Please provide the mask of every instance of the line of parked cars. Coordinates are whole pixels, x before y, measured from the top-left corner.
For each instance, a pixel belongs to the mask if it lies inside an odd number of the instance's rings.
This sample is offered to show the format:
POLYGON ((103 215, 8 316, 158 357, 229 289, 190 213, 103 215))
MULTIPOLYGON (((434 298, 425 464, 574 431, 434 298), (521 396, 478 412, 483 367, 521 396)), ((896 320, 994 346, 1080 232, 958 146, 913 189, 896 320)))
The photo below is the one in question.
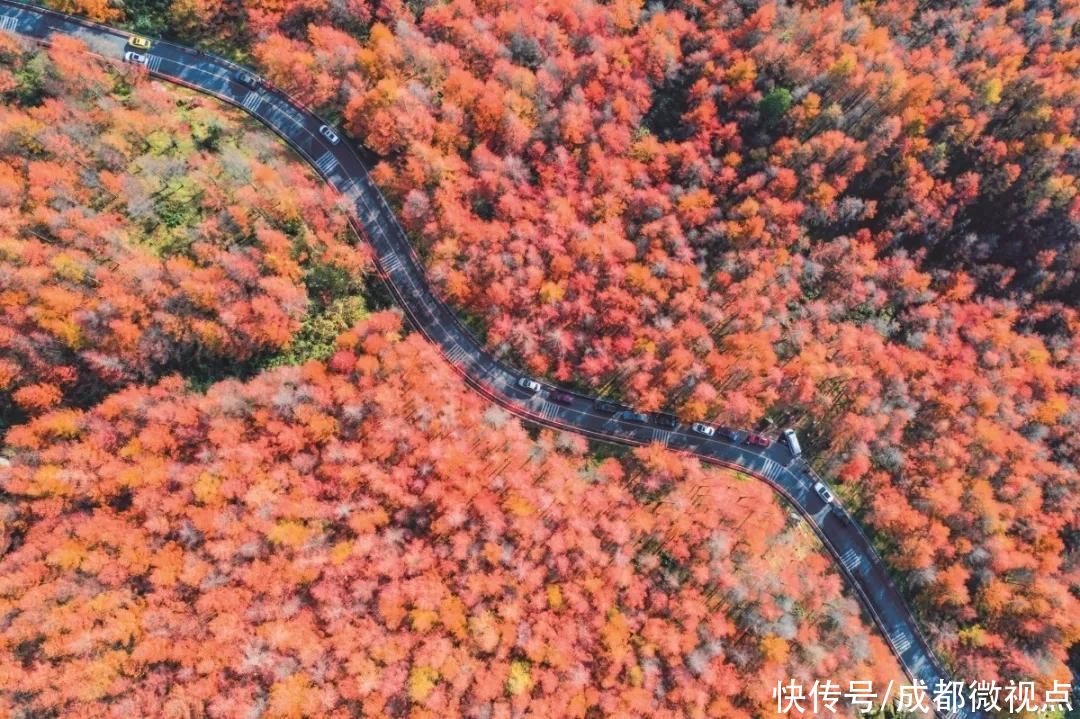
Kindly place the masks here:
MULTIPOLYGON (((152 46, 152 41, 138 36, 130 36, 127 44, 136 50, 125 50, 124 55, 124 60, 129 63, 147 66, 149 62, 148 52, 152 46)), ((263 91, 271 88, 267 80, 241 68, 232 72, 232 80, 241 85, 255 91, 263 91)), ((318 132, 332 145, 338 145, 341 137, 330 127, 324 124, 318 128, 318 132)))
POLYGON ((124 53, 124 60, 129 63, 143 65, 148 65, 148 56, 144 53, 151 48, 152 44, 150 40, 142 37, 133 35, 128 38, 127 44, 138 51, 126 50, 124 53))
MULTIPOLYGON (((593 408, 602 413, 612 415, 617 420, 646 425, 651 424, 666 429, 675 430, 679 425, 677 417, 669 413, 661 412, 644 413, 607 399, 594 399, 593 408)), ((701 422, 695 422, 690 425, 690 429, 693 433, 710 438, 720 438, 735 444, 746 444, 757 447, 764 448, 771 446, 771 440, 763 434, 752 432, 745 432, 726 427, 718 427, 701 422)), ((797 435, 793 429, 786 429, 781 432, 781 437, 795 458, 801 455, 801 449, 797 435)), ((569 405, 575 401, 576 396, 568 391, 555 388, 548 388, 548 398, 557 403, 569 405)), ((529 394, 536 394, 545 388, 539 382, 531 378, 522 376, 518 379, 517 386, 529 394)))
MULTIPOLYGON (((634 410, 621 404, 603 399, 596 399, 593 403, 593 408, 603 413, 612 415, 615 419, 642 425, 652 424, 668 429, 675 429, 678 425, 678 419, 672 414, 660 412, 647 413, 634 410)), ((771 440, 762 434, 751 432, 745 432, 727 427, 718 427, 701 422, 693 422, 689 427, 693 433, 710 438, 721 438, 735 444, 744 444, 765 448, 771 446, 771 440)), ((788 447, 793 457, 801 457, 802 451, 795 429, 788 428, 781 431, 781 438, 788 447)), ((816 481, 813 486, 816 493, 830 506, 839 507, 839 503, 828 487, 822 481, 816 481)), ((548 395, 549 399, 564 404, 571 404, 575 399, 575 395, 564 390, 551 388, 548 395)), ((535 394, 544 388, 540 383, 528 377, 520 377, 517 385, 530 394, 535 394)), ((841 519, 847 520, 847 514, 839 512, 841 519)))

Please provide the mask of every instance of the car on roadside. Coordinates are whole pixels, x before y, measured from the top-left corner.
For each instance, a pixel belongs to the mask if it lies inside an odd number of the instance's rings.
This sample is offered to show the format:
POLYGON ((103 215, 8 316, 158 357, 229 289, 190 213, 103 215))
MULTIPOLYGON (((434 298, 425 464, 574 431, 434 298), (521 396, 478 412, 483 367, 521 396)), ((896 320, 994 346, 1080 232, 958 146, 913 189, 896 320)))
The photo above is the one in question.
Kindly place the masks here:
POLYGON ((531 394, 535 394, 541 390, 541 385, 536 381, 527 377, 520 377, 517 382, 518 387, 531 394))
POLYGON ((628 408, 618 403, 602 399, 596 399, 594 402, 594 408, 599 411, 608 414, 615 414, 627 410, 628 408))
POLYGON ((649 424, 649 417, 647 414, 628 409, 620 411, 616 416, 616 419, 623 421, 641 424, 649 424))
POLYGON ((142 50, 149 50, 152 45, 151 41, 142 37, 133 35, 129 37, 128 44, 135 48, 142 50))
POLYGON ((771 442, 768 438, 763 435, 755 433, 748 433, 745 439, 745 443, 755 446, 765 448, 770 446, 771 442))
POLYGON ((789 428, 782 430, 782 437, 784 441, 788 446, 793 457, 799 457, 802 453, 801 447, 796 433, 794 429, 789 428))
POLYGON ((721 427, 717 430, 717 434, 722 438, 733 443, 741 443, 743 437, 741 431, 728 427, 721 427))
POLYGON ((708 437, 713 437, 716 432, 716 428, 710 425, 699 422, 695 422, 691 424, 691 430, 695 433, 708 437))
POLYGON ((146 66, 148 62, 147 56, 142 54, 131 51, 126 51, 124 54, 124 60, 129 63, 146 66))
POLYGON ((265 86, 265 82, 259 77, 243 69, 239 69, 234 72, 233 77, 236 82, 254 90, 260 90, 265 86))
POLYGON ((340 141, 339 137, 328 125, 321 125, 319 128, 319 133, 333 145, 337 145, 340 141))
POLYGON ((814 485, 814 489, 819 496, 827 503, 833 505, 837 504, 836 498, 823 482, 818 481, 814 485))
POLYGON ((549 400, 562 404, 569 404, 573 403, 575 396, 571 393, 567 391, 559 389, 552 389, 549 393, 549 400))
POLYGON ((678 426, 678 420, 676 416, 669 413, 655 412, 652 415, 653 422, 658 426, 665 429, 676 429, 678 426))

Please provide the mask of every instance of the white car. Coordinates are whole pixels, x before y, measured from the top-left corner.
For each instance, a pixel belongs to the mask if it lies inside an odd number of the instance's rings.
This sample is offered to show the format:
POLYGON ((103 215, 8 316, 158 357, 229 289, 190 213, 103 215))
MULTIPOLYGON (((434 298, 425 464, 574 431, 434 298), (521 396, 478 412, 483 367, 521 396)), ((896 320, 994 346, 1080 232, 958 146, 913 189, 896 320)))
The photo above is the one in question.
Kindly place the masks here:
POLYGON ((825 484, 819 481, 814 484, 814 489, 824 501, 830 504, 837 504, 835 497, 825 484))
POLYGON ((327 125, 321 125, 318 132, 323 135, 331 144, 336 145, 339 143, 340 139, 338 135, 327 125))
POLYGON ((802 453, 800 444, 795 430, 790 428, 782 430, 782 436, 789 448, 793 457, 799 457, 802 453))
POLYGON ((541 389, 541 385, 536 381, 527 377, 520 377, 517 383, 520 388, 532 394, 538 393, 541 389))
POLYGON ((700 422, 696 422, 691 425, 692 431, 707 437, 713 437, 716 431, 715 427, 700 422))
POLYGON ((148 60, 147 56, 142 54, 131 51, 126 51, 124 54, 124 60, 129 63, 147 66, 148 60))

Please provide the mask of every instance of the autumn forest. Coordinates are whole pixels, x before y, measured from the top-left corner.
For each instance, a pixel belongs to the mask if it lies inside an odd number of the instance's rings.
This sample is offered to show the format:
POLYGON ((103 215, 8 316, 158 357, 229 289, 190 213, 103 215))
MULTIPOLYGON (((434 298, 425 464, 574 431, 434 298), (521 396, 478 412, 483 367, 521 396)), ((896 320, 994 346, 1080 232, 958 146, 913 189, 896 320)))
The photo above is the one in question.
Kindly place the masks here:
MULTIPOLYGON (((475 393, 404 318, 374 269, 371 248, 351 231, 345 202, 273 134, 235 108, 91 55, 80 39, 56 37, 47 48, 0 31, 0 717, 774 717, 777 680, 902 680, 903 671, 814 532, 765 482, 654 446, 627 449, 524 423, 475 393)), ((548 382, 716 426, 798 429, 806 456, 867 533, 944 667, 964 679, 1070 681, 1080 663, 1080 2, 1029 0, 940 4, 903 0, 803 3, 484 0, 53 0, 51 7, 157 38, 170 38, 239 61, 336 124, 364 154, 438 293, 499 359, 548 382)))

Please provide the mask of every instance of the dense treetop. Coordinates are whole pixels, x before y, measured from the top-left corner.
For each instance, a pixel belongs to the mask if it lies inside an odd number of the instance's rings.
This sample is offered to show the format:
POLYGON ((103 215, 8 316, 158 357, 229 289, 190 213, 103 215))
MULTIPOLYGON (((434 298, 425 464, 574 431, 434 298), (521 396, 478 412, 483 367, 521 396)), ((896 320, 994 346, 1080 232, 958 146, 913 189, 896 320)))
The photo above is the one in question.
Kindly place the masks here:
POLYGON ((399 316, 381 312, 340 337, 331 360, 269 370, 248 383, 224 381, 203 394, 186 393, 179 378, 116 392, 91 411, 57 410, 8 431, 11 465, 0 467, 0 491, 19 501, 0 506, 0 638, 0 712, 86 716, 238 717, 455 716, 562 716, 751 717, 772 711, 771 687, 780 679, 840 676, 889 681, 900 673, 877 633, 868 629, 811 532, 780 509, 764 484, 702 467, 664 450, 651 448, 597 461, 580 437, 542 432, 534 439, 512 418, 466 389, 433 348, 414 334, 402 337, 399 316))
MULTIPOLYGON (((820 469, 841 482, 844 500, 859 510, 948 664, 969 678, 1064 679, 1067 648, 1080 638, 1078 539, 1080 535, 1080 379, 1078 131, 1080 5, 1075 1, 946 4, 899 0, 878 3, 522 2, 241 2, 179 0, 158 5, 165 25, 200 43, 236 49, 301 100, 341 117, 349 132, 384 157, 374 176, 393 198, 442 295, 484 325, 489 348, 536 373, 620 395, 646 408, 670 407, 685 417, 747 426, 765 417, 800 428, 820 469)), ((105 16, 109 5, 70 0, 68 6, 105 16)))
POLYGON ((0 434, 8 422, 62 403, 87 404, 114 388, 177 369, 213 377, 289 347, 309 314, 323 309, 343 287, 356 286, 368 260, 365 248, 354 246, 336 198, 298 163, 290 162, 278 142, 214 103, 88 61, 79 42, 59 37, 48 52, 30 50, 5 33, 0 39, 0 222, 0 434))
POLYGON ((686 417, 747 426, 765 416, 800 427, 821 468, 844 483, 844 498, 859 510, 932 630, 934 644, 961 674, 974 677, 1065 678, 1066 648, 1078 639, 1078 326, 1077 137, 1080 85, 1076 3, 966 4, 946 9, 909 2, 778 6, 772 4, 460 2, 348 8, 314 2, 276 13, 243 6, 252 56, 273 80, 311 104, 341 113, 349 131, 386 159, 376 171, 429 264, 430 276, 451 303, 482 321, 490 348, 534 372, 620 394, 649 409, 667 405, 686 417))

